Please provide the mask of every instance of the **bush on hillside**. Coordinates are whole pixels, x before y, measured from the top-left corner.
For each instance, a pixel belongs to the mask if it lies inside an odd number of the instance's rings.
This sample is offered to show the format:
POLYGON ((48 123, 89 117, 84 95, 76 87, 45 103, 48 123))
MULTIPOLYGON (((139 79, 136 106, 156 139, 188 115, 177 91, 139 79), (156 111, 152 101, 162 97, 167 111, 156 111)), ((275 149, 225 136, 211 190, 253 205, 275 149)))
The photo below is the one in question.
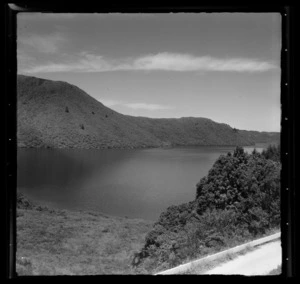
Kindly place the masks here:
MULTIPOLYGON (((144 248, 135 256, 140 260, 135 262, 148 271, 156 271, 166 269, 197 257, 216 252, 224 248, 233 246, 250 239, 263 235, 267 230, 278 227, 280 223, 280 163, 255 151, 251 154, 247 154, 241 147, 237 147, 234 152, 219 157, 209 172, 197 185, 196 199, 190 203, 169 207, 160 217, 146 237, 144 248)), ((276 157, 275 153, 269 157, 276 157)))
POLYGON ((270 159, 266 159, 264 155, 257 153, 250 155, 244 152, 243 148, 237 147, 233 155, 222 156, 217 160, 207 176, 200 181, 197 185, 197 198, 198 206, 197 210, 199 214, 203 213, 207 208, 214 209, 232 209, 238 213, 239 221, 248 224, 248 229, 255 234, 258 233, 259 227, 263 230, 270 226, 279 224, 280 206, 279 207, 280 193, 280 164, 270 159))
POLYGON ((18 209, 32 209, 36 206, 34 204, 25 197, 23 193, 19 192, 17 192, 17 197, 16 204, 18 209))
MULTIPOLYGON (((22 193, 18 191, 17 190, 16 207, 18 209, 25 209, 41 211, 46 211, 53 212, 52 208, 50 211, 48 207, 43 205, 39 205, 34 202, 30 200, 22 193)), ((17 212, 17 217, 21 216, 24 214, 20 211, 17 212)))
POLYGON ((267 159, 270 159, 277 162, 280 162, 280 144, 278 145, 269 145, 267 149, 262 151, 262 155, 267 159))

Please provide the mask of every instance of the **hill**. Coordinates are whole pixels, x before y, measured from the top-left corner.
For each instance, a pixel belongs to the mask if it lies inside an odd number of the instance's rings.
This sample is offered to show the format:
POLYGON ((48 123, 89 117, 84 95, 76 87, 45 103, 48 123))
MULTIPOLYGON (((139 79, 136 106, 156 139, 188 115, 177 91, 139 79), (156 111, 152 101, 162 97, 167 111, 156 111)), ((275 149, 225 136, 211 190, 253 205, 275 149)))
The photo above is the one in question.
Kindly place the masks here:
POLYGON ((136 148, 170 146, 205 145, 253 145, 257 143, 279 143, 279 133, 258 132, 233 129, 229 125, 218 123, 206 118, 198 118, 188 117, 176 119, 155 119, 143 117, 135 117, 121 114, 107 107, 77 87, 65 82, 47 80, 18 74, 17 83, 17 127, 18 147, 70 148, 136 148))

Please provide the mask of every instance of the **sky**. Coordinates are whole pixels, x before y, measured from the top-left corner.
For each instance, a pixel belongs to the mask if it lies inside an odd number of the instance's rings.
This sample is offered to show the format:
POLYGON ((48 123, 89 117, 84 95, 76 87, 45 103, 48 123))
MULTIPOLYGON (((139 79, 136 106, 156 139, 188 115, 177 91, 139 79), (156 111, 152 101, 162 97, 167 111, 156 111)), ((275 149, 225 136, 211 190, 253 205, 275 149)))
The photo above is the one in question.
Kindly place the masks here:
POLYGON ((281 15, 277 13, 204 13, 124 14, 120 13, 100 14, 68 14, 30 13, 24 12, 17 15, 17 48, 18 74, 68 82, 77 86, 108 107, 123 114, 159 118, 204 117, 229 125, 238 129, 264 131, 280 131, 281 110, 280 99, 280 89, 281 15))

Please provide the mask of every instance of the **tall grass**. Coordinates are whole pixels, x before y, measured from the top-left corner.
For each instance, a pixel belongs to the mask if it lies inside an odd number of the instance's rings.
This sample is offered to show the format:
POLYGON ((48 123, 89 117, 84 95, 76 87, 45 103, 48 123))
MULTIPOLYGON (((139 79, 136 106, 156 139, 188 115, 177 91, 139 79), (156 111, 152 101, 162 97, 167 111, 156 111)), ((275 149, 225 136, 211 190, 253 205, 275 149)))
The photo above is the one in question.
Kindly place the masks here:
POLYGON ((131 274, 136 273, 130 266, 134 252, 138 251, 142 247, 146 233, 150 230, 153 222, 136 219, 119 218, 108 216, 95 212, 81 212, 62 210, 52 210, 41 206, 42 210, 18 208, 17 227, 17 271, 18 275, 79 275, 114 274, 131 274))

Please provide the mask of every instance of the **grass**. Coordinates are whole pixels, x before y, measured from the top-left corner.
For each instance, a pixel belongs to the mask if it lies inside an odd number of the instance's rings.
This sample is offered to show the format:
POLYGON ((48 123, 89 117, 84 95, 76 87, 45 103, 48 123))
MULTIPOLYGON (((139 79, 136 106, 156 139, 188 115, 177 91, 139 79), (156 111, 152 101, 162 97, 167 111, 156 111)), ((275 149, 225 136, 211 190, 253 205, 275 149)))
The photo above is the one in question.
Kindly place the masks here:
POLYGON ((107 216, 97 212, 87 212, 60 210, 50 210, 44 207, 40 210, 17 208, 17 261, 16 263, 18 275, 79 275, 114 274, 135 274, 130 265, 134 252, 138 251, 143 246, 145 234, 152 228, 152 222, 138 219, 132 219, 107 216))
MULTIPOLYGON (((229 252, 226 254, 214 260, 209 260, 205 261, 200 265, 195 265, 190 268, 186 270, 186 272, 180 274, 187 275, 191 275, 189 274, 195 275, 199 275, 204 273, 218 266, 218 265, 226 263, 238 257, 246 254, 257 249, 260 245, 252 247, 253 246, 247 246, 242 250, 238 252, 229 252)), ((276 269, 272 270, 268 275, 280 275, 282 271, 281 269, 281 265, 279 265, 276 269)), ((198 259, 193 259, 196 260, 198 259)))
MULTIPOLYGON (((193 256, 187 256, 183 262, 172 265, 165 263, 157 265, 153 265, 149 259, 148 261, 151 265, 144 264, 140 271, 148 272, 148 270, 152 274, 158 273, 165 270, 171 269, 178 266, 201 259, 206 257, 235 247, 255 240, 259 238, 267 237, 268 236, 279 232, 281 228, 273 228, 267 230, 264 234, 260 234, 254 238, 253 236, 243 237, 235 236, 230 239, 228 238, 224 239, 225 242, 223 246, 209 247, 204 247, 197 251, 193 251, 193 256)), ((214 260, 209 260, 204 262, 196 267, 189 268, 185 273, 180 274, 201 274, 217 266, 221 263, 227 262, 237 257, 238 256, 243 255, 251 251, 255 250, 258 246, 252 247, 247 245, 246 248, 238 252, 234 253, 228 253, 214 260)), ((193 248, 190 249, 193 250, 193 248)))
MULTIPOLYGON (((238 237, 230 239, 226 239, 225 246, 211 247, 209 248, 205 247, 201 249, 198 253, 195 253, 193 257, 187 257, 184 262, 174 265, 165 265, 165 267, 159 266, 159 268, 156 268, 150 271, 155 274, 156 273, 166 270, 191 262, 201 259, 206 257, 235 247, 255 240, 259 238, 267 237, 268 236, 279 232, 281 228, 273 228, 268 230, 263 234, 261 234, 255 238, 252 236, 241 238, 238 237)), ((203 273, 214 268, 220 264, 225 263, 241 255, 247 254, 249 252, 253 251, 261 245, 253 246, 247 246, 242 250, 238 252, 229 252, 222 256, 221 256, 214 260, 209 260, 205 261, 200 265, 198 265, 186 270, 186 272, 179 274, 196 274, 198 275, 203 273)))

